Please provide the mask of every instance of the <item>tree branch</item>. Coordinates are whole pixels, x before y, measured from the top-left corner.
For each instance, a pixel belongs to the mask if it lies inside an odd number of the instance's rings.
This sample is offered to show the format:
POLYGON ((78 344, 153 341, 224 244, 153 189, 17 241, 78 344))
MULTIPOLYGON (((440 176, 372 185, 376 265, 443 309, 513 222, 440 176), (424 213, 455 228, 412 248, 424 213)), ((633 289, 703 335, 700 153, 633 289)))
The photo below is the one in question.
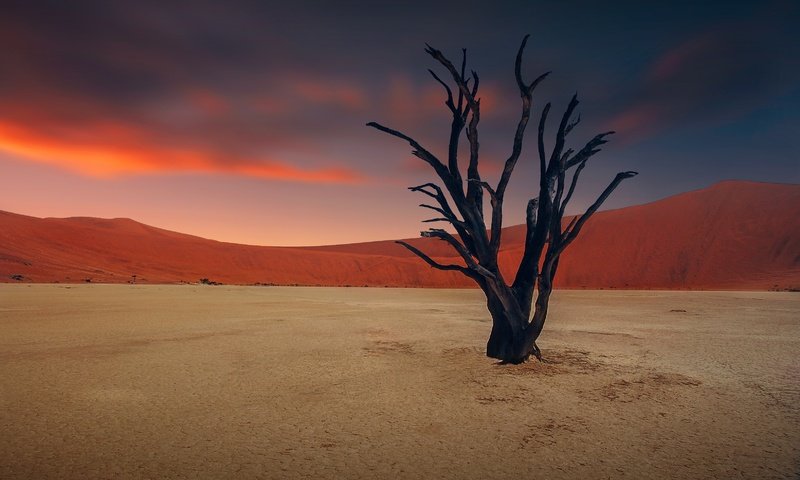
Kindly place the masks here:
POLYGON ((579 176, 581 172, 586 166, 586 160, 583 160, 578 166, 576 170, 573 175, 570 186, 566 195, 559 209, 559 218, 563 218, 567 205, 571 198, 576 188, 579 176))
POLYGON ((574 222, 574 226, 564 232, 564 239, 557 252, 559 254, 575 239, 586 222, 600 207, 604 202, 623 180, 636 176, 639 172, 628 171, 618 173, 612 181, 595 201, 578 220, 574 222))
POLYGON ((456 107, 453 101, 453 96, 451 88, 442 80, 438 76, 432 69, 428 69, 429 72, 437 82, 441 84, 445 88, 447 95, 447 99, 445 104, 451 111, 454 115, 458 115, 460 119, 460 111, 456 109, 456 107))
POLYGON ((475 183, 479 185, 486 190, 489 194, 493 202, 498 198, 496 191, 492 188, 488 182, 482 181, 478 179, 469 179, 469 182, 475 183))
POLYGON ((420 221, 423 223, 427 223, 444 222, 451 222, 451 220, 443 217, 436 217, 438 218, 433 218, 420 221))
POLYGON ((460 255, 470 269, 483 276, 489 278, 495 278, 494 274, 489 271, 477 263, 468 250, 454 237, 449 233, 442 229, 432 229, 419 233, 424 237, 437 238, 450 244, 460 255))
POLYGON ((538 127, 538 151, 540 162, 540 183, 546 182, 545 181, 547 166, 547 162, 545 150, 544 135, 547 118, 552 104, 548 102, 543 109, 541 115, 538 127))
POLYGON ((408 190, 415 192, 420 192, 425 194, 433 198, 438 199, 440 195, 443 197, 442 191, 440 187, 432 183, 428 183, 416 186, 408 187, 408 190), (433 188, 436 192, 435 194, 424 189, 427 188, 433 188))
POLYGON ((569 134, 580 122, 581 120, 581 117, 579 113, 578 116, 575 121, 572 122, 568 124, 565 130, 565 136, 569 134))
POLYGON ((562 160, 561 154, 564 146, 567 131, 567 127, 570 125, 569 121, 575 109, 579 103, 576 92, 576 94, 574 94, 563 115, 556 135, 556 142, 550 160, 550 167, 552 168, 556 162, 561 169, 560 160, 562 160))
MULTIPOLYGON (((478 169, 479 153, 479 143, 477 126, 480 120, 480 100, 475 100, 472 93, 468 98, 468 106, 471 111, 471 116, 466 133, 470 148, 470 156, 467 173, 467 177, 470 182, 467 186, 467 198, 474 206, 479 216, 483 218, 483 207, 481 190, 479 184, 470 181, 475 180, 481 181, 480 173, 478 169)), ((477 74, 473 71, 473 77, 475 81, 473 88, 474 92, 477 92, 478 78, 477 74)))
POLYGON ((537 214, 538 198, 533 198, 528 201, 526 208, 526 236, 532 235, 532 234, 537 222, 537 214))
POLYGON ((397 241, 394 243, 400 244, 426 262, 433 268, 449 271, 458 271, 468 276, 472 276, 472 273, 466 267, 453 264, 441 264, 435 261, 426 254, 420 250, 404 241, 397 241))
POLYGON ((564 230, 564 235, 571 230, 579 218, 579 216, 578 215, 574 215, 570 221, 570 222, 564 230))
POLYGON ((426 204, 420 204, 420 207, 433 209, 452 219, 459 224, 464 224, 456 216, 442 190, 438 185, 431 183, 427 183, 422 185, 407 188, 413 192, 420 192, 428 196, 437 200, 441 208, 434 207, 426 204), (425 189, 430 188, 436 192, 431 192, 425 189))
MULTIPOLYGON (((462 59, 462 72, 460 73, 449 59, 446 58, 441 51, 432 47, 427 43, 425 51, 447 69, 451 74, 468 105, 474 109, 474 104, 476 101, 474 95, 467 85, 464 76, 466 57, 466 52, 464 51, 462 59)), ((478 76, 473 70, 472 74, 476 84, 473 85, 473 90, 477 91, 478 76)))
POLYGON ((428 163, 439 173, 440 171, 447 173, 446 168, 438 158, 423 147, 414 139, 396 130, 384 126, 375 122, 369 122, 366 125, 388 134, 404 140, 408 142, 414 150, 411 152, 416 156, 428 163))
POLYGON ((597 135, 593 138, 573 157, 565 160, 563 168, 568 169, 578 164, 587 160, 592 156, 600 151, 599 147, 607 142, 606 137, 615 133, 614 131, 608 131, 597 135))
POLYGON ((431 183, 428 183, 413 187, 409 187, 409 191, 421 192, 437 200, 441 207, 439 208, 425 204, 420 204, 420 207, 432 209, 442 214, 454 227, 464 243, 471 252, 476 252, 475 243, 470 229, 465 221, 459 220, 455 213, 450 206, 448 201, 442 190, 438 185, 431 183), (436 192, 431 192, 425 189, 430 188, 436 192))
MULTIPOLYGON (((460 74, 462 78, 464 78, 466 71, 467 56, 467 52, 465 48, 462 51, 462 58, 461 69, 460 74)), ((458 104, 458 109, 463 115, 463 108, 464 110, 463 101, 464 99, 463 92, 459 87, 458 104)), ((462 124, 463 122, 463 116, 462 118, 462 124)))
MULTIPOLYGON (((467 103, 462 119, 466 120, 467 115, 472 114, 467 127, 467 137, 470 147, 470 156, 466 179, 481 179, 478 169, 478 160, 479 144, 477 126, 480 120, 480 101, 476 98, 479 82, 479 77, 475 71, 471 71, 474 82, 472 90, 470 90, 464 77, 456 68, 451 61, 444 56, 442 52, 426 44, 425 51, 446 68, 450 73, 467 103)), ((468 182, 466 198, 475 208, 477 214, 482 217, 483 213, 480 186, 468 182)))
MULTIPOLYGON (((469 90, 469 84, 470 80, 474 81, 471 91, 472 98, 476 98, 477 93, 479 85, 479 79, 476 73, 474 71, 472 72, 473 78, 467 79, 464 80, 465 85, 469 90)), ((468 103, 464 108, 463 113, 463 118, 465 122, 472 106, 468 103)), ((463 71, 462 73, 462 79, 463 77, 463 71)))
POLYGON ((522 109, 520 118, 515 133, 512 146, 512 151, 505 163, 503 171, 496 190, 498 197, 502 199, 506 188, 522 150, 524 135, 530 117, 533 89, 551 72, 547 72, 541 75, 532 83, 528 85, 523 81, 521 69, 524 50, 527 42, 530 35, 526 35, 523 39, 517 54, 515 62, 515 76, 522 101, 522 109))
POLYGON ((455 217, 447 213, 444 209, 430 205, 426 204, 421 204, 418 206, 430 209, 442 214, 444 216, 425 220, 421 221, 424 223, 437 222, 442 221, 451 223, 455 227, 459 228, 466 229, 466 224, 455 217))
POLYGON ((444 209, 427 204, 420 204, 419 206, 423 208, 427 208, 435 211, 440 213, 445 216, 449 215, 448 214, 444 209))

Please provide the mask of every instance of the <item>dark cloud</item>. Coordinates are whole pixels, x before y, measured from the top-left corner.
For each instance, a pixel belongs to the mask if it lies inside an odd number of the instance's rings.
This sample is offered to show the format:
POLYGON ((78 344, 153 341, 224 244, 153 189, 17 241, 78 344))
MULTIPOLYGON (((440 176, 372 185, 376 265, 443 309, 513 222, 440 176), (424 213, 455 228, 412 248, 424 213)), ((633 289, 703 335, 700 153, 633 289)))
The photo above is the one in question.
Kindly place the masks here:
POLYGON ((382 2, 158 1, 5 1, 0 7, 0 149, 86 172, 210 171, 299 180, 351 181, 411 170, 404 167, 404 146, 364 128, 364 123, 373 119, 410 132, 440 151, 449 124, 440 87, 427 76, 426 68, 434 66, 421 49, 428 40, 455 58, 463 45, 470 48, 470 59, 482 76, 482 142, 487 164, 499 165, 507 151, 518 108, 512 74, 513 56, 523 33, 534 33, 525 69, 531 75, 553 68, 555 75, 538 91, 537 106, 550 98, 562 103, 578 88, 587 104, 586 130, 613 124, 629 136, 663 135, 676 125, 697 125, 743 115, 779 94, 795 81, 796 65, 786 65, 786 40, 798 37, 787 30, 794 7, 684 2, 648 6, 626 1, 612 7, 586 2, 478 2, 396 3, 382 2), (374 161, 373 156, 385 157, 390 151, 396 169, 374 161), (771 20, 774 8, 784 11, 779 20, 771 20))
POLYGON ((734 121, 758 109, 795 88, 800 78, 800 71, 795 55, 800 55, 798 45, 786 44, 787 34, 780 22, 765 22, 757 18, 716 25, 677 44, 658 56, 640 75, 641 83, 630 96, 626 107, 609 122, 610 126, 633 139, 657 135, 665 130, 677 128, 694 128, 734 121))

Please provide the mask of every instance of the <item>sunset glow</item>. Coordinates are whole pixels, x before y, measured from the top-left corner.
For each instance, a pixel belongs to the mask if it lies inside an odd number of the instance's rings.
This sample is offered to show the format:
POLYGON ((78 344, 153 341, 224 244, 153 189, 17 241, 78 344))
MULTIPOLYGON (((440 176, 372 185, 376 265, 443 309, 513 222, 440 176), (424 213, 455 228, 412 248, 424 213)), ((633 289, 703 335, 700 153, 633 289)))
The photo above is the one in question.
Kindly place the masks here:
POLYGON ((364 180, 363 175, 349 169, 333 167, 315 170, 305 170, 275 161, 248 161, 244 159, 237 159, 220 162, 206 152, 167 148, 139 146, 126 146, 125 138, 114 138, 111 134, 115 127, 111 126, 95 134, 98 139, 110 143, 80 145, 64 143, 47 136, 39 136, 33 132, 21 131, 13 126, 0 124, 0 150, 32 160, 68 169, 91 176, 110 177, 127 174, 150 174, 167 173, 171 174, 185 172, 210 174, 214 173, 242 175, 273 180, 318 183, 335 183, 354 184, 364 180))
MULTIPOLYGON (((782 2, 732 6, 723 15, 710 6, 630 6, 624 15, 631 19, 626 29, 611 28, 616 13, 591 5, 585 18, 573 19, 568 5, 510 2, 487 8, 459 8, 456 21, 444 25, 420 22, 414 7, 348 4, 333 12, 333 6, 304 7, 196 4, 189 16, 180 6, 157 3, 105 3, 88 8, 72 2, 52 4, 46 13, 31 3, 0 6, 0 61, 4 68, 0 86, 0 188, 8 193, 0 209, 38 216, 127 216, 163 227, 230 241, 303 245, 414 236, 425 213, 414 209, 420 200, 405 188, 432 180, 432 171, 403 145, 364 127, 373 120, 409 133, 438 155, 445 156, 449 123, 445 92, 426 70, 435 67, 422 51, 427 41, 456 59, 464 47, 481 80, 481 164, 485 178, 495 180, 510 149, 519 103, 513 80, 513 54, 523 34, 533 32, 526 60, 527 76, 553 69, 553 75, 536 91, 533 115, 536 119, 547 101, 559 111, 576 90, 580 93, 582 120, 572 140, 577 144, 604 130, 618 131, 572 204, 579 212, 602 187, 605 176, 624 167, 641 172, 638 180, 606 205, 611 208, 645 202, 726 179, 796 182, 800 177, 786 132, 797 130, 798 68, 788 36, 797 7, 782 2), (581 31, 592 41, 549 41, 565 31, 581 31), (671 19, 652 29, 653 18, 671 19), (195 219, 198 207, 208 215, 195 219)), ((506 222, 523 223, 526 202, 537 180, 536 151, 527 142, 506 201, 506 222)), ((445 4, 427 7, 434 18, 454 14, 445 4)))

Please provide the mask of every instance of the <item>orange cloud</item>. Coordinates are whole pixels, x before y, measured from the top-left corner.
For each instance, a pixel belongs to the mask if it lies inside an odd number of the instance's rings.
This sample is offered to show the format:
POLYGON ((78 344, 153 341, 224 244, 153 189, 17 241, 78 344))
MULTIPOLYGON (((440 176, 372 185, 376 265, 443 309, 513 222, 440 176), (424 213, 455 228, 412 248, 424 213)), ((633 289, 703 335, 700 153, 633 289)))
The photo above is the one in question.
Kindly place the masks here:
POLYGON ((110 122, 106 125, 98 126, 92 137, 100 140, 93 142, 71 142, 43 135, 24 127, 0 121, 0 150, 40 162, 58 166, 92 176, 106 177, 124 174, 142 174, 186 172, 236 174, 276 180, 318 183, 359 183, 365 180, 364 176, 350 169, 337 167, 314 169, 299 168, 280 161, 242 158, 226 158, 224 162, 215 154, 196 149, 148 145, 131 145, 132 140, 139 140, 141 135, 135 128, 119 123, 110 122))

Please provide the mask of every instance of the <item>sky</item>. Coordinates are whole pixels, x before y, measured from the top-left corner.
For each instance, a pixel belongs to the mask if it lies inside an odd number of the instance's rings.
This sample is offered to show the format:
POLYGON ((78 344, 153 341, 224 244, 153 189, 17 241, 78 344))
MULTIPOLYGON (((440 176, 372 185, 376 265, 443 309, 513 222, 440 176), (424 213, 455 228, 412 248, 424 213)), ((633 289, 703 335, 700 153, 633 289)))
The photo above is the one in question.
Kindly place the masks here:
MULTIPOLYGON (((466 47, 469 64, 481 77, 481 170, 494 183, 510 147, 521 106, 513 75, 514 57, 524 34, 531 34, 522 69, 527 80, 552 70, 534 96, 533 119, 548 101, 559 114, 578 91, 582 121, 571 136, 575 148, 601 131, 616 130, 609 144, 588 165, 568 213, 580 213, 619 171, 634 170, 641 174, 623 184, 606 204, 606 209, 648 202, 729 179, 800 184, 800 164, 795 143, 800 127, 800 7, 797 1, 703 2, 461 1, 457 2, 301 1, 73 1, 3 0, 0 13, 0 210, 41 217, 127 217, 155 226, 224 241, 266 245, 315 245, 413 237, 428 225, 419 222, 431 215, 416 206, 424 200, 405 188, 435 179, 433 172, 403 142, 364 126, 372 120, 407 133, 443 158, 450 122, 443 90, 427 73, 428 67, 446 75, 424 51, 426 41, 457 62, 466 47)), ((510 184, 504 212, 507 225, 524 222, 525 203, 538 189, 534 121, 510 184)))

